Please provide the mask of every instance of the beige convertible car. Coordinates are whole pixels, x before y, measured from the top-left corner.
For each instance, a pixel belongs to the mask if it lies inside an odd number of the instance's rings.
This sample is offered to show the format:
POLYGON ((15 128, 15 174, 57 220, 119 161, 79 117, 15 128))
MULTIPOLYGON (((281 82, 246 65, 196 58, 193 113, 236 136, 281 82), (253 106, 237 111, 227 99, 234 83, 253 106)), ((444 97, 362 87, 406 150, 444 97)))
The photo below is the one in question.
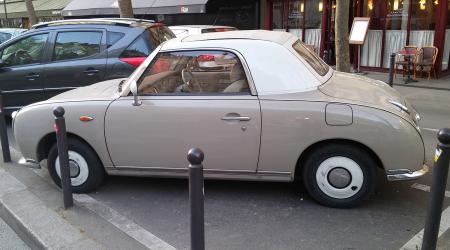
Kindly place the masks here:
POLYGON ((390 181, 415 179, 423 175, 429 170, 424 164, 424 145, 418 124, 420 118, 414 109, 400 94, 383 82, 349 74, 334 71, 295 37, 285 32, 259 31, 234 31, 190 36, 169 41, 157 48, 129 78, 103 82, 63 93, 46 101, 27 106, 14 114, 13 130, 25 162, 39 164, 46 159, 49 172, 56 184, 60 186, 58 157, 53 126, 53 109, 58 106, 64 107, 69 139, 70 170, 74 192, 87 192, 99 187, 106 174, 113 175, 168 177, 187 177, 186 152, 193 147, 200 147, 205 153, 205 178, 235 180, 291 182, 299 180, 318 203, 334 207, 351 207, 362 203, 375 189, 377 169, 382 170, 390 181), (201 67, 209 60, 216 67, 201 67))

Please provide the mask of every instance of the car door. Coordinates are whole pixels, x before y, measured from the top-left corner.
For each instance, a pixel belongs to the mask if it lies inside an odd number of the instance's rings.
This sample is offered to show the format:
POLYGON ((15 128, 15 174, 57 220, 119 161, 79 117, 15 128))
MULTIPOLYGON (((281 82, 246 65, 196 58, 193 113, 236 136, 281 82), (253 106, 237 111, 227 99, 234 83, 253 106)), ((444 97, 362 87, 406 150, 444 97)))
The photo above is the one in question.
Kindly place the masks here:
POLYGON ((115 166, 120 168, 170 170, 186 169, 187 165, 186 154, 191 147, 200 147, 205 153, 205 169, 219 171, 256 172, 259 153, 261 126, 260 108, 258 98, 251 92, 239 58, 230 51, 185 51, 160 53, 138 81, 141 105, 133 106, 133 97, 122 97, 113 102, 108 109, 105 118, 105 136, 110 155, 115 166), (217 59, 215 67, 200 67, 197 58, 217 59))
POLYGON ((56 33, 52 43, 53 48, 50 61, 45 67, 45 79, 44 90, 47 97, 48 98, 65 91, 75 88, 88 85, 102 81, 105 75, 107 58, 106 47, 106 39, 105 31, 101 29, 86 29, 78 30, 61 30, 56 33))
POLYGON ((43 59, 45 55, 49 36, 49 33, 35 33, 30 35, 6 44, 0 48, 0 57, 3 64, 0 68, 0 88, 3 92, 3 100, 5 110, 10 111, 32 103, 44 100, 43 89, 43 59))

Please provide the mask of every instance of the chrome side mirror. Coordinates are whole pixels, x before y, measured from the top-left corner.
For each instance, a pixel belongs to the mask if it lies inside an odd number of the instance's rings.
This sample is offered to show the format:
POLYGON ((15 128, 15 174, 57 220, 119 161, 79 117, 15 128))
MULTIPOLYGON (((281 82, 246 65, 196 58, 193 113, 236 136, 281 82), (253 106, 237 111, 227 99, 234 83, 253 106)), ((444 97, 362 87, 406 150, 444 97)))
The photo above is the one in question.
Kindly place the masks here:
POLYGON ((133 106, 139 106, 143 103, 139 100, 138 94, 137 83, 134 79, 131 83, 130 87, 130 91, 132 92, 134 99, 133 106))

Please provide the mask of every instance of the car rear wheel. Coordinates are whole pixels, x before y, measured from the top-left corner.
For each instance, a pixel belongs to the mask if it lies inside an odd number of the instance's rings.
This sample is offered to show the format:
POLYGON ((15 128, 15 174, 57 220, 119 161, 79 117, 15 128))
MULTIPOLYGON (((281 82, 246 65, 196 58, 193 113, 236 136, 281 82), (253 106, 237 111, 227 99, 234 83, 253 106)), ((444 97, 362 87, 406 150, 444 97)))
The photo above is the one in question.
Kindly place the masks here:
MULTIPOLYGON (((72 187, 72 191, 76 193, 83 193, 91 191, 100 186, 105 176, 105 172, 102 163, 94 151, 84 143, 79 140, 72 138, 68 138, 69 158, 69 164, 72 187)), ((48 171, 54 182, 61 188, 60 171, 60 167, 57 147, 56 142, 49 151, 47 162, 48 162, 48 171)))
POLYGON ((373 157, 364 150, 352 145, 343 144, 343 145, 332 144, 317 149, 310 154, 305 163, 303 171, 303 182, 311 197, 321 204, 332 207, 341 208, 347 208, 357 206, 366 200, 373 192, 375 188, 376 178, 376 165, 373 157))

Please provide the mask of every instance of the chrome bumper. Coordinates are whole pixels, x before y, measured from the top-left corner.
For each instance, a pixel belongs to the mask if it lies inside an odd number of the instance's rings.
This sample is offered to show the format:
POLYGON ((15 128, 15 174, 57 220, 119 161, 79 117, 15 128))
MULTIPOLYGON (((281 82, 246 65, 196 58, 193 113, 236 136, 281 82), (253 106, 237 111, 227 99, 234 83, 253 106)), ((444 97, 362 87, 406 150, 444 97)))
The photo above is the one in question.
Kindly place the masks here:
POLYGON ((413 171, 407 169, 389 170, 387 170, 387 180, 390 181, 395 181, 412 180, 417 179, 429 172, 429 168, 428 166, 424 164, 421 170, 413 171))
POLYGON ((39 162, 29 159, 26 159, 23 157, 21 157, 18 162, 21 165, 31 168, 36 169, 40 169, 41 167, 39 162))

